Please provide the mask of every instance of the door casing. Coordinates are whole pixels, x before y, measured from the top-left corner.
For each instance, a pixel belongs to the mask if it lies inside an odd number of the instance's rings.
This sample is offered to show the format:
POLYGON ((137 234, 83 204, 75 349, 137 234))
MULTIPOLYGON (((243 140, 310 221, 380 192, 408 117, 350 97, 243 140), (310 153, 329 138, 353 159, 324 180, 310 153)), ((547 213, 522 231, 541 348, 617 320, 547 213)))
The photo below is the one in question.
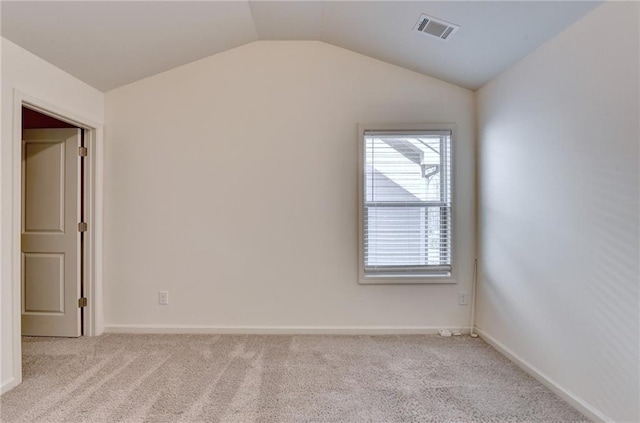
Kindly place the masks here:
POLYGON ((13 381, 3 388, 3 392, 10 389, 22 382, 21 331, 21 227, 22 206, 21 202, 22 186, 22 106, 79 127, 84 131, 85 143, 89 151, 85 166, 85 194, 84 198, 85 218, 89 229, 85 234, 84 251, 85 261, 83 275, 85 296, 88 300, 87 307, 83 308, 84 336, 97 336, 103 332, 102 282, 103 186, 103 125, 18 90, 14 89, 13 98, 12 159, 12 189, 11 196, 12 202, 11 248, 12 324, 12 337, 13 381))

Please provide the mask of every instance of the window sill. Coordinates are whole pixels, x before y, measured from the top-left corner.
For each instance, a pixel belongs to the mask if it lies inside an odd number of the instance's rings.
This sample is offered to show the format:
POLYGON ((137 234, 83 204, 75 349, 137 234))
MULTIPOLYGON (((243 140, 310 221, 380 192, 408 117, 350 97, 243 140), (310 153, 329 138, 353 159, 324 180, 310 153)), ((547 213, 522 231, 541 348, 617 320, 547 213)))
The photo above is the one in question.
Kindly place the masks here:
POLYGON ((422 284, 420 285, 437 284, 457 284, 457 279, 452 276, 443 275, 423 276, 407 276, 386 275, 382 276, 367 276, 359 278, 359 285, 415 285, 422 284))

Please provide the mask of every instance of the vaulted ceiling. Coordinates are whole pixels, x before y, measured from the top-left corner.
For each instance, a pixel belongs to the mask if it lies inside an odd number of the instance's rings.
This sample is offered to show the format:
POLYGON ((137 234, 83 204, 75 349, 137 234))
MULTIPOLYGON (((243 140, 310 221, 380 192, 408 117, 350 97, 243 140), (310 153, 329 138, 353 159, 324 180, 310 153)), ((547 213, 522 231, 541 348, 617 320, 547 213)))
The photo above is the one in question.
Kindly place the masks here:
POLYGON ((363 54, 471 89, 477 89, 601 3, 591 1, 271 1, 80 1, 76 2, 46 1, 42 2, 2 1, 2 36, 30 51, 98 89, 105 91, 202 58, 258 40, 319 40, 363 54), (447 42, 414 31, 415 24, 423 13, 460 25, 460 30, 447 42))

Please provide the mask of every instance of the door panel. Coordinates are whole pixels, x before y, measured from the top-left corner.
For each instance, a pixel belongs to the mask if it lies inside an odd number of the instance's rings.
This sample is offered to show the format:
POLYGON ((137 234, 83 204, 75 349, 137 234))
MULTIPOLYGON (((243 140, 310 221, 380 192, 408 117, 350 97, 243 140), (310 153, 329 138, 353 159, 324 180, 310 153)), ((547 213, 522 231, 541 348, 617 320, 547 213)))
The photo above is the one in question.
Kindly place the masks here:
POLYGON ((64 232, 65 194, 65 175, 64 171, 65 163, 65 142, 45 142, 29 141, 24 144, 25 164, 25 201, 24 205, 25 215, 24 229, 25 233, 42 232, 64 232))
POLYGON ((48 313, 59 314, 64 313, 64 285, 65 281, 64 262, 64 254, 24 253, 23 273, 24 273, 25 312, 34 313, 48 313))
POLYGON ((81 309, 77 307, 80 294, 80 236, 77 225, 80 220, 80 186, 78 149, 81 138, 80 129, 35 129, 23 131, 22 191, 22 334, 34 336, 57 336, 76 337, 81 335, 81 309))

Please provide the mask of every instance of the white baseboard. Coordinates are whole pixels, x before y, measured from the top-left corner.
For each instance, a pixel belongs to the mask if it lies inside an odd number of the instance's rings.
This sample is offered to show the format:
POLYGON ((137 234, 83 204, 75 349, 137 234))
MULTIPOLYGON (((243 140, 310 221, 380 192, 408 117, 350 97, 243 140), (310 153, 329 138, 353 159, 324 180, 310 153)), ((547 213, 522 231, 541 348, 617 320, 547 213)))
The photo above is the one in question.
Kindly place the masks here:
MULTIPOLYGON (((256 326, 217 326, 195 325, 155 325, 141 324, 137 325, 123 324, 104 324, 104 331, 108 333, 159 334, 277 334, 300 335, 308 334, 321 335, 400 335, 423 334, 436 334, 443 327, 406 327, 384 326, 341 326, 337 327, 303 326, 280 327, 256 326)), ((449 330, 460 330, 460 326, 449 328, 449 330)), ((469 328, 462 328, 465 333, 469 333, 469 328)))
POLYGON ((7 380, 3 381, 0 390, 0 395, 5 393, 9 391, 18 385, 17 380, 13 377, 12 377, 7 380))
POLYGON ((612 420, 568 390, 562 387, 542 372, 526 361, 521 358, 512 350, 494 338, 486 332, 477 328, 475 330, 481 338, 529 374, 591 420, 599 422, 614 422, 612 420))

